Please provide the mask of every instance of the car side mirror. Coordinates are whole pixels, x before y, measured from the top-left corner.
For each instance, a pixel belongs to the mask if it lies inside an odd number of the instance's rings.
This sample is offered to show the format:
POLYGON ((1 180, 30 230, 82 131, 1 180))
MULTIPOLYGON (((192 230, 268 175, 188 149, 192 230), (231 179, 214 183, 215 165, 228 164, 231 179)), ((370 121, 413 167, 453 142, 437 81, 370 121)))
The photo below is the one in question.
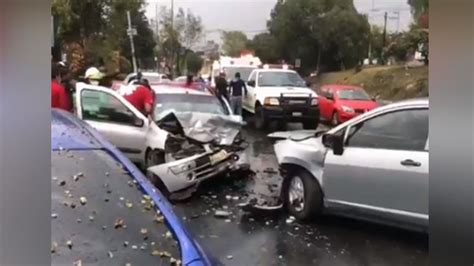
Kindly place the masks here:
POLYGON ((137 117, 134 117, 133 124, 134 126, 139 127, 143 127, 144 125, 144 121, 141 119, 137 117))
POLYGON ((247 82, 248 86, 254 87, 255 85, 255 81, 253 80, 251 80, 247 82))
POLYGON ((333 95, 329 95, 329 94, 325 96, 326 98, 327 99, 333 101, 334 99, 333 95))
POLYGON ((334 155, 341 155, 343 154, 344 146, 344 135, 324 134, 322 137, 322 141, 324 146, 333 150, 334 155))

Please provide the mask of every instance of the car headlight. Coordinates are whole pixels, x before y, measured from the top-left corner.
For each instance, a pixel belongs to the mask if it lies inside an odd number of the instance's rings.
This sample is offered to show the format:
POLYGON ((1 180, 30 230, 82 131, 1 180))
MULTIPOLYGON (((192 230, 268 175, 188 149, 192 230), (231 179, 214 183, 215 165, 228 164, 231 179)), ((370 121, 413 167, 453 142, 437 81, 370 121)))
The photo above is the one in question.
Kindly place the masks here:
POLYGON ((196 167, 196 162, 194 161, 190 161, 192 162, 189 162, 174 166, 170 167, 170 169, 173 173, 177 175, 177 174, 181 174, 190 170, 196 167))
POLYGON ((319 103, 318 98, 312 98, 311 103, 312 106, 317 106, 319 103))
POLYGON ((341 106, 342 110, 347 113, 354 113, 354 109, 350 107, 345 106, 341 106))
POLYGON ((279 105, 280 103, 279 104, 279 99, 274 97, 267 97, 266 99, 265 97, 264 104, 265 105, 279 105))

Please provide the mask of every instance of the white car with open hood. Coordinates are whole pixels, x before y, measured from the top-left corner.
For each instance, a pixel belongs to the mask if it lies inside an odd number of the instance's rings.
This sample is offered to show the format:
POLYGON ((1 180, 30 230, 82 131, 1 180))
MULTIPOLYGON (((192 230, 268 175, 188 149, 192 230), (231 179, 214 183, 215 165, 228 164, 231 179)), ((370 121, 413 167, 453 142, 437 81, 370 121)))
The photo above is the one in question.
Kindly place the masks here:
POLYGON ((128 157, 132 161, 145 167, 156 185, 166 189, 166 192, 174 193, 197 185, 202 181, 225 171, 243 169, 248 168, 248 162, 243 153, 244 145, 239 133, 243 122, 242 117, 233 115, 228 103, 220 100, 207 92, 173 86, 163 85, 153 86, 156 95, 153 112, 154 119, 146 117, 117 92, 104 87, 78 83, 76 87, 76 110, 77 116, 85 121, 97 130, 128 157))

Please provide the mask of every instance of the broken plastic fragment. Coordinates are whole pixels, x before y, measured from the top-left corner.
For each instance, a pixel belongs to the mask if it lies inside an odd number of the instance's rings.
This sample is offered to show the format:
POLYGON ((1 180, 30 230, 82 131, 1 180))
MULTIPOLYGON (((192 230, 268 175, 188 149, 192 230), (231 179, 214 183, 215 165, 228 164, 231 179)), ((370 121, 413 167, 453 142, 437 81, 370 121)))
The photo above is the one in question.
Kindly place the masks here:
POLYGON ((52 213, 51 216, 54 220, 55 219, 58 217, 58 214, 56 213, 52 213))
POLYGON ((128 241, 124 241, 123 245, 125 246, 123 247, 127 247, 129 244, 129 242, 128 241))
POLYGON ((136 245, 132 245, 132 249, 137 250, 138 248, 138 246, 136 245))
POLYGON ((134 205, 130 202, 128 202, 125 204, 127 208, 132 208, 133 206, 134 205))
POLYGON ((74 262, 74 266, 82 266, 82 262, 83 261, 79 260, 74 262))
POLYGON ((80 177, 83 177, 84 176, 82 172, 81 172, 77 173, 77 174, 73 176, 73 180, 76 181, 78 181, 80 177))
POLYGON ((112 252, 110 250, 108 253, 108 257, 111 258, 115 257, 114 256, 112 252))
POLYGON ((167 231, 165 234, 165 238, 167 239, 171 239, 172 237, 172 235, 170 231, 167 231))
POLYGON ((56 253, 57 249, 58 249, 58 245, 57 242, 53 242, 51 246, 51 253, 56 253))
POLYGON ((216 210, 214 214, 215 217, 218 218, 226 218, 231 215, 231 213, 227 211, 220 210, 216 210))
POLYGON ((83 206, 84 205, 87 203, 87 198, 85 197, 80 197, 80 202, 83 206))
POLYGON ((232 255, 228 255, 227 258, 228 260, 232 260, 233 258, 233 256, 232 255))
POLYGON ((94 216, 90 215, 92 216, 89 216, 89 220, 92 221, 94 220, 94 216))
POLYGON ((117 220, 116 218, 114 225, 115 229, 124 228, 124 220, 120 218, 118 218, 117 220))
POLYGON ((163 223, 164 219, 164 217, 158 214, 157 213, 154 217, 154 221, 158 223, 163 223))
POLYGON ((70 249, 72 249, 73 245, 72 241, 70 240, 69 239, 66 243, 67 247, 70 249))

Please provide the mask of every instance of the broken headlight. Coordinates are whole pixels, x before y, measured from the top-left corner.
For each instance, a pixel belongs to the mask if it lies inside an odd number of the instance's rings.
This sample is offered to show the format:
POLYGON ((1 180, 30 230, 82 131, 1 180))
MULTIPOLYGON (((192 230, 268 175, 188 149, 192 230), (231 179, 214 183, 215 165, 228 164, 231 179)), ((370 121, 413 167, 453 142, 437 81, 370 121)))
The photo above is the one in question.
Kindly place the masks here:
POLYGON ((186 172, 191 170, 192 169, 196 167, 196 163, 195 161, 191 161, 182 164, 170 167, 170 170, 174 173, 172 174, 178 175, 186 172))

